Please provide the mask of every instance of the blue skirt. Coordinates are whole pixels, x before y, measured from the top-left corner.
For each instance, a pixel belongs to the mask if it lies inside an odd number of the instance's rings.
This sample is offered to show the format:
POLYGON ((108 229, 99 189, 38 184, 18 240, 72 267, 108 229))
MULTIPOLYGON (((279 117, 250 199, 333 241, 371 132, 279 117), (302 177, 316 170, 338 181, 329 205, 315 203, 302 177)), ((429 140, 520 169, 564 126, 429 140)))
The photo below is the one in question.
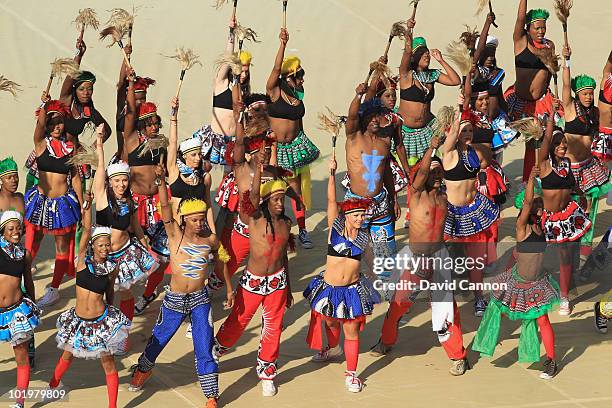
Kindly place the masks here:
POLYGON ((353 284, 346 286, 331 286, 324 281, 322 273, 314 277, 303 293, 304 296, 310 304, 312 310, 326 317, 341 319, 353 319, 372 314, 374 308, 374 304, 381 303, 381 297, 367 278, 362 275, 359 280, 353 284))
POLYGON ((39 325, 41 312, 34 302, 27 297, 23 297, 22 300, 11 306, 6 308, 0 308, 0 342, 9 342, 12 346, 16 346, 22 343, 29 341, 34 335, 34 329, 39 325))
POLYGON ((53 233, 54 230, 67 230, 75 226, 79 221, 81 217, 81 208, 78 199, 74 190, 70 189, 62 196, 55 198, 49 198, 40 192, 36 185, 26 192, 25 197, 25 217, 26 221, 35 226, 46 231, 53 233))
POLYGON ((452 237, 466 237, 474 235, 487 229, 499 218, 500 212, 499 206, 479 192, 477 192, 473 202, 464 206, 454 206, 448 202, 448 211, 445 223, 444 233, 452 237))
POLYGON ((117 251, 110 253, 108 259, 117 262, 119 270, 114 286, 114 290, 127 290, 137 284, 146 280, 150 274, 156 271, 159 265, 155 259, 137 239, 133 237, 122 248, 117 251))

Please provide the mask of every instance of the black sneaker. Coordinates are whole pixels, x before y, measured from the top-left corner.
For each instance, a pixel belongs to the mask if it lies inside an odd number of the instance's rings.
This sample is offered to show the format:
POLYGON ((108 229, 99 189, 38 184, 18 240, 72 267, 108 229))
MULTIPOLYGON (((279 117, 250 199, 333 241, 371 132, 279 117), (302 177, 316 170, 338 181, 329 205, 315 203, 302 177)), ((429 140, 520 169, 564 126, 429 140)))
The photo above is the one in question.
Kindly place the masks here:
POLYGON ((150 297, 145 297, 144 295, 138 298, 139 299, 135 302, 134 313, 136 316, 141 315, 149 304, 153 302, 156 298, 157 298, 158 294, 156 290, 150 297))
POLYGON ((558 372, 558 368, 557 363, 553 360, 549 358, 547 358, 547 359, 544 363, 544 368, 542 372, 540 374, 540 378, 548 380, 553 378, 557 373, 558 372))
POLYGON ((485 299, 482 297, 478 297, 475 299, 474 308, 474 315, 477 317, 482 317, 484 314, 487 307, 487 303, 485 299))
POLYGON ((594 321, 596 329, 599 333, 603 334, 607 333, 608 329, 607 324, 607 318, 601 314, 600 303, 601 302, 596 302, 594 306, 594 321))

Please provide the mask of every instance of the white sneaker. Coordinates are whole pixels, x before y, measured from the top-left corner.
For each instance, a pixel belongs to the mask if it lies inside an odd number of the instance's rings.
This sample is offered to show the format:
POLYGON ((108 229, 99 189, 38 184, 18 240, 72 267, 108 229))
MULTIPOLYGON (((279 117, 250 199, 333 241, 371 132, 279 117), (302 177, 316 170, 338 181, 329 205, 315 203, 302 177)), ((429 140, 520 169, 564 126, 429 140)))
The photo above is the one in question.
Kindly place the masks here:
POLYGON ((569 316, 571 313, 570 303, 568 298, 561 298, 558 313, 561 316, 569 316))
POLYGON ((333 348, 329 348, 329 346, 315 354, 311 359, 312 362, 325 362, 335 357, 341 356, 343 353, 343 351, 339 344, 333 348))
POLYGON ((192 325, 193 324, 189 323, 186 330, 185 337, 189 339, 192 339, 192 325))
POLYGON ((357 393, 362 391, 363 385, 360 379, 357 377, 355 372, 351 372, 347 371, 345 373, 345 384, 349 392, 357 393))
POLYGON ((261 380, 262 390, 262 395, 265 397, 271 397, 276 395, 277 393, 277 389, 275 385, 273 380, 261 380))
POLYGON ((307 230, 303 229, 301 230, 300 230, 298 235, 298 239, 301 245, 304 249, 312 249, 314 246, 310 238, 307 230))
POLYGON ((42 298, 41 297, 37 303, 37 304, 40 308, 44 308, 45 307, 50 306, 56 303, 60 300, 59 289, 55 288, 48 286, 50 287, 47 287, 46 291, 42 298))

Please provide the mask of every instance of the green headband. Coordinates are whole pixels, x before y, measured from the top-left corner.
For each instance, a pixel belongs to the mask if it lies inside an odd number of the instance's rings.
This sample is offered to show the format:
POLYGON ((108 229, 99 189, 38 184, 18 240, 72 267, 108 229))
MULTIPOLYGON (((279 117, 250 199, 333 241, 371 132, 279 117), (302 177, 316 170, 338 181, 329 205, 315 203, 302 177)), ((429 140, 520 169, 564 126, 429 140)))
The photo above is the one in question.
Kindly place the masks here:
POLYGON ((80 83, 85 82, 91 82, 93 85, 96 81, 96 77, 95 76, 92 72, 86 71, 82 71, 79 76, 75 79, 73 87, 77 87, 80 83))
POLYGON ((571 84, 572 89, 576 94, 582 90, 587 89, 596 89, 596 81, 591 77, 587 75, 580 75, 572 79, 571 84))
POLYGON ((8 174, 18 173, 18 169, 17 164, 13 159, 12 156, 0 161, 0 177, 2 177, 8 174))
POLYGON ((425 38, 423 37, 417 37, 413 39, 412 44, 412 50, 413 52, 420 47, 426 47, 427 49, 427 44, 425 38))
POLYGON ((547 10, 543 9, 533 9, 528 12, 526 16, 526 20, 528 25, 538 20, 546 20, 550 17, 550 13, 547 10))

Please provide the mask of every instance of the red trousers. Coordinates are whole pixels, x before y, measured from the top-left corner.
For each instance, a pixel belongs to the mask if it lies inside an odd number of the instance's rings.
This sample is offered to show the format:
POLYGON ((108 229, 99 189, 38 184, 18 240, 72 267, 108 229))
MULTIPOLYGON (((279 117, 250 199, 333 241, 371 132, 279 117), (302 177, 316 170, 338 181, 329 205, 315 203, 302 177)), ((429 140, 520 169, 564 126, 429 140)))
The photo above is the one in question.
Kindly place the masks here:
MULTIPOLYGON (((454 311, 454 322, 448 326, 446 336, 439 334, 439 340, 449 358, 455 360, 466 358, 467 352, 463 344, 459 310, 455 301, 453 301, 454 311)), ((398 334, 398 327, 401 316, 408 312, 414 303, 410 301, 402 302, 392 301, 388 310, 383 324, 381 341, 385 345, 393 345, 397 342, 398 334)))
POLYGON ((280 271, 267 277, 258 277, 246 271, 240 282, 232 311, 220 328, 216 336, 216 342, 222 353, 236 343, 260 306, 262 307, 262 323, 260 345, 257 360, 257 373, 260 379, 273 379, 276 375, 276 361, 278 357, 283 318, 286 306, 287 294, 285 270, 280 271))
MULTIPOLYGON (((250 249, 249 238, 239 233, 234 228, 229 232, 223 231, 221 239, 223 246, 227 249, 230 259, 226 266, 229 272, 230 276, 233 276, 242 263, 247 259, 250 249)), ((208 284, 209 288, 216 290, 220 289, 225 284, 224 280, 224 276, 218 276, 213 270, 210 275, 208 284)))

